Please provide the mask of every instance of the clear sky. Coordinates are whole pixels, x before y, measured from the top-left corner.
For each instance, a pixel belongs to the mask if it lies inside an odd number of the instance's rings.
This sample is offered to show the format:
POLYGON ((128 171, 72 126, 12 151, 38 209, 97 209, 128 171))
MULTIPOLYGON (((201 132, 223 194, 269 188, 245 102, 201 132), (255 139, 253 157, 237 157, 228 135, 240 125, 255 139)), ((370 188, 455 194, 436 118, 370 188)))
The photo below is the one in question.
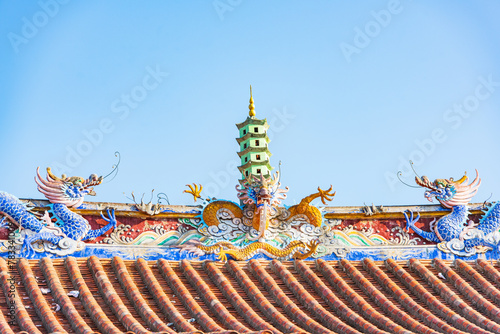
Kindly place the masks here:
POLYGON ((418 173, 434 178, 461 177, 466 170, 471 177, 478 168, 483 183, 473 201, 500 200, 500 1, 272 1, 251 0, 179 1, 97 1, 41 0, 37 1, 0 1, 0 189, 22 198, 42 198, 33 179, 36 168, 52 166, 55 172, 87 177, 92 173, 107 174, 115 162, 114 151, 121 152, 121 164, 117 177, 95 189, 98 195, 87 200, 126 203, 131 193, 166 192, 172 204, 192 204, 192 197, 182 193, 188 183, 197 182, 207 186, 205 194, 236 201, 238 132, 234 124, 244 121, 248 114, 249 84, 253 86, 256 114, 271 123, 271 165, 282 163, 282 184, 291 187, 285 204, 292 205, 318 188, 332 185, 337 194, 331 205, 364 205, 426 204, 422 190, 405 187, 394 176, 403 168, 406 183, 415 184, 407 161, 413 158, 418 173))

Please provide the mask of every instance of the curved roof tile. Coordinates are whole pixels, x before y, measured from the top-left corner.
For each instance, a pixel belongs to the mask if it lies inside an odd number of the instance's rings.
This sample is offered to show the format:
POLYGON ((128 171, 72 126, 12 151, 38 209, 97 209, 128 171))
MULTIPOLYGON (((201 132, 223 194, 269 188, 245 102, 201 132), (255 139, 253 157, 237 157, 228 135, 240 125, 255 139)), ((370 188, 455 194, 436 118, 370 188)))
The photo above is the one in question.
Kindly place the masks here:
POLYGON ((244 262, 230 261, 224 265, 216 262, 181 262, 110 259, 77 259, 70 257, 64 259, 18 260, 9 267, 6 260, 0 258, 0 282, 4 298, 0 302, 0 333, 227 333, 417 333, 500 333, 500 321, 499 288, 494 286, 499 280, 498 264, 477 260, 475 265, 459 260, 452 263, 441 260, 429 261, 410 260, 406 263, 390 260, 375 262, 371 260, 328 262, 323 260, 286 262, 255 260, 244 262), (14 319, 11 321, 9 305, 14 305, 14 319))

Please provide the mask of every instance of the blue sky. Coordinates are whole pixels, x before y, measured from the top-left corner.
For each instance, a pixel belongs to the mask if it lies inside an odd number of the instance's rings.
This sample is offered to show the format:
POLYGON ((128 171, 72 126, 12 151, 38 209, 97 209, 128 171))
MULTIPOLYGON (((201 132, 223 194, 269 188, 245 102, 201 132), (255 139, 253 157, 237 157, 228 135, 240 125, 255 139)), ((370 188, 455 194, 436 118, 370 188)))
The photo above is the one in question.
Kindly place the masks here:
POLYGON ((182 193, 186 184, 194 182, 206 185, 206 194, 235 201, 238 175, 234 166, 238 163, 235 125, 248 116, 249 87, 252 83, 257 117, 267 119, 271 126, 271 164, 275 167, 282 161, 282 184, 291 187, 285 204, 292 205, 318 188, 332 184, 337 193, 332 205, 364 205, 426 204, 422 190, 408 188, 395 179, 396 172, 403 168, 406 183, 414 183, 406 161, 413 159, 418 173, 434 178, 461 177, 466 170, 471 177, 477 167, 483 182, 474 202, 483 202, 493 193, 492 200, 500 200, 499 142, 500 130, 500 3, 496 1, 461 2, 445 1, 279 1, 239 0, 193 1, 0 1, 0 143, 0 189, 22 198, 42 198, 33 180, 36 168, 51 166, 56 172, 87 177, 90 173, 107 174, 115 162, 114 151, 120 151, 122 160, 117 178, 95 189, 98 195, 87 200, 110 202, 129 202, 130 193, 166 192, 172 204, 192 204, 192 197, 182 193))

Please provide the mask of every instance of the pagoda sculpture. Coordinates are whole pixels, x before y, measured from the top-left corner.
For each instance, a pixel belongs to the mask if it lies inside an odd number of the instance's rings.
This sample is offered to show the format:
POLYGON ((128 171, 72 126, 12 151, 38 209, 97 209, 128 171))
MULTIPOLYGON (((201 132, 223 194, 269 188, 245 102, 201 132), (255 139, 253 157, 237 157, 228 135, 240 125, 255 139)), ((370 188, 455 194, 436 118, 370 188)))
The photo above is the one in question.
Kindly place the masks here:
POLYGON ((249 115, 245 121, 236 125, 239 131, 239 138, 236 139, 240 147, 240 152, 237 153, 241 160, 241 164, 238 168, 242 174, 242 180, 240 180, 240 184, 252 175, 258 176, 262 175, 268 179, 271 175, 272 168, 270 164, 270 160, 271 154, 268 148, 269 140, 267 133, 269 126, 266 119, 261 120, 256 117, 251 85, 250 88, 250 94, 249 115))

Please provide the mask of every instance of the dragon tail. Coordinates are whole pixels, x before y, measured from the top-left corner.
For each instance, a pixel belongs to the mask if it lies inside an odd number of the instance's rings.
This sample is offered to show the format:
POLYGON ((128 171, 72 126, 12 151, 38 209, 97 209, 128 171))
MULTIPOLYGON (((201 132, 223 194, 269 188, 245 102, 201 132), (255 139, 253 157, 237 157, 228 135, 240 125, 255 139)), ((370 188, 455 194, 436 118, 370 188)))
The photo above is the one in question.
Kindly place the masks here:
POLYGON ((500 202, 493 202, 487 209, 483 217, 479 223, 478 229, 482 231, 486 234, 496 231, 500 230, 500 202))
POLYGON ((476 231, 471 234, 472 238, 464 239, 464 246, 469 249, 473 247, 480 246, 484 246, 489 247, 494 249, 499 247, 498 240, 498 232, 500 228, 500 202, 493 202, 487 209, 483 217, 480 221, 477 227, 476 231))
POLYGON ((0 213, 2 213, 15 222, 21 227, 25 229, 29 229, 38 232, 42 229, 43 225, 41 221, 37 217, 30 213, 23 203, 16 197, 12 195, 2 191, 0 191, 0 213))

